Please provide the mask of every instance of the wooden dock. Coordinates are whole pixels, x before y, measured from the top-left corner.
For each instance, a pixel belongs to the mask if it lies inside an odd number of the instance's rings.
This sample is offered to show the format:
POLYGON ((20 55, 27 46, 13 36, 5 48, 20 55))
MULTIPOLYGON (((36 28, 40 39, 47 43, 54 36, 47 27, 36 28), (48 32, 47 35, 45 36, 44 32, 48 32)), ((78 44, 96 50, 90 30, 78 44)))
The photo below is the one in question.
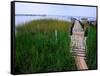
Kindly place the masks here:
POLYGON ((78 20, 75 20, 74 26, 72 31, 71 42, 71 52, 72 52, 75 59, 75 62, 78 70, 84 70, 88 69, 87 65, 85 59, 86 61, 86 38, 84 36, 84 31, 81 26, 78 20))

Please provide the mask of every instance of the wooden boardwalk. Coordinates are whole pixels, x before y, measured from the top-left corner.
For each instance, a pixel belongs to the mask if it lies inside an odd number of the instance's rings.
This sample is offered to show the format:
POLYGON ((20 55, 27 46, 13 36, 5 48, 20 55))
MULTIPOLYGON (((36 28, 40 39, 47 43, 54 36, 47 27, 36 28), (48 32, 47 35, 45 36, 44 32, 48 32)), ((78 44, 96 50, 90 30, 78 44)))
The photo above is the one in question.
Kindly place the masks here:
POLYGON ((71 42, 71 52, 73 53, 77 67, 78 70, 84 70, 88 69, 85 59, 86 59, 86 38, 84 36, 84 31, 81 26, 78 20, 75 20, 74 26, 72 31, 71 42))

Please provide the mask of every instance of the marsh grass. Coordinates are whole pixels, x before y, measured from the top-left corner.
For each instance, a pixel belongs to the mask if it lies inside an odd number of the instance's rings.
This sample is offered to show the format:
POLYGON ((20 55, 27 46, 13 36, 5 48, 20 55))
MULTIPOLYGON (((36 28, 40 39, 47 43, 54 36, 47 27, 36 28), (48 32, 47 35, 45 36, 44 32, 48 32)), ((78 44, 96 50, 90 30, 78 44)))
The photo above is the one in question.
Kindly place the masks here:
POLYGON ((73 58, 71 53, 70 52, 70 40, 69 33, 70 23, 66 21, 54 20, 49 19, 47 20, 43 19, 45 20, 37 20, 29 22, 20 26, 16 27, 17 32, 15 38, 16 42, 15 59, 16 57, 15 64, 15 70, 17 74, 22 73, 35 73, 46 72, 63 71, 76 70, 76 68, 74 58, 73 58), (57 31, 57 40, 55 39, 55 35, 54 30, 56 29, 57 31))
POLYGON ((39 19, 41 20, 36 20, 25 23, 21 25, 21 23, 17 28, 16 26, 17 31, 30 31, 34 32, 37 31, 35 32, 39 31, 43 32, 43 31, 47 32, 47 31, 51 32, 49 31, 54 31, 56 29, 60 31, 68 31, 71 24, 69 23, 71 22, 58 20, 52 19, 39 19), (62 27, 62 25, 63 25, 63 26, 62 27))
POLYGON ((97 31, 96 26, 91 26, 91 24, 88 28, 88 29, 87 42, 86 40, 87 44, 87 62, 89 69, 96 69, 97 67, 97 33, 96 29, 97 31))

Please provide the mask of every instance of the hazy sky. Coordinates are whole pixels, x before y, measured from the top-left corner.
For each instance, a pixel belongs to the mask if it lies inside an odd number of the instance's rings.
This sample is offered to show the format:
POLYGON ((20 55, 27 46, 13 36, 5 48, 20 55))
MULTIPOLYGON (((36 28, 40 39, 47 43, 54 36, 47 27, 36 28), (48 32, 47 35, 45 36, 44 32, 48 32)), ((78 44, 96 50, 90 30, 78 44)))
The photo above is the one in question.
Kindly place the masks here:
POLYGON ((71 16, 79 16, 92 17, 96 17, 96 7, 91 7, 77 6, 73 6, 63 5, 59 5, 45 4, 30 3, 24 3, 16 2, 15 5, 15 13, 18 14, 41 14, 52 15, 56 15, 71 16))

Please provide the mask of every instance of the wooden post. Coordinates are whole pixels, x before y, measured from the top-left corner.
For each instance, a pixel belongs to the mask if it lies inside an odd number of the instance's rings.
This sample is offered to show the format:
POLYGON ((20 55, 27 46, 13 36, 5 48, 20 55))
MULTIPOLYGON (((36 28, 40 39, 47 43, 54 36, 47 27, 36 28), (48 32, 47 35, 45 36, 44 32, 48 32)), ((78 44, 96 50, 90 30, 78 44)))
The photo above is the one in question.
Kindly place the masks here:
POLYGON ((55 28, 55 38, 57 42, 57 30, 55 28))

